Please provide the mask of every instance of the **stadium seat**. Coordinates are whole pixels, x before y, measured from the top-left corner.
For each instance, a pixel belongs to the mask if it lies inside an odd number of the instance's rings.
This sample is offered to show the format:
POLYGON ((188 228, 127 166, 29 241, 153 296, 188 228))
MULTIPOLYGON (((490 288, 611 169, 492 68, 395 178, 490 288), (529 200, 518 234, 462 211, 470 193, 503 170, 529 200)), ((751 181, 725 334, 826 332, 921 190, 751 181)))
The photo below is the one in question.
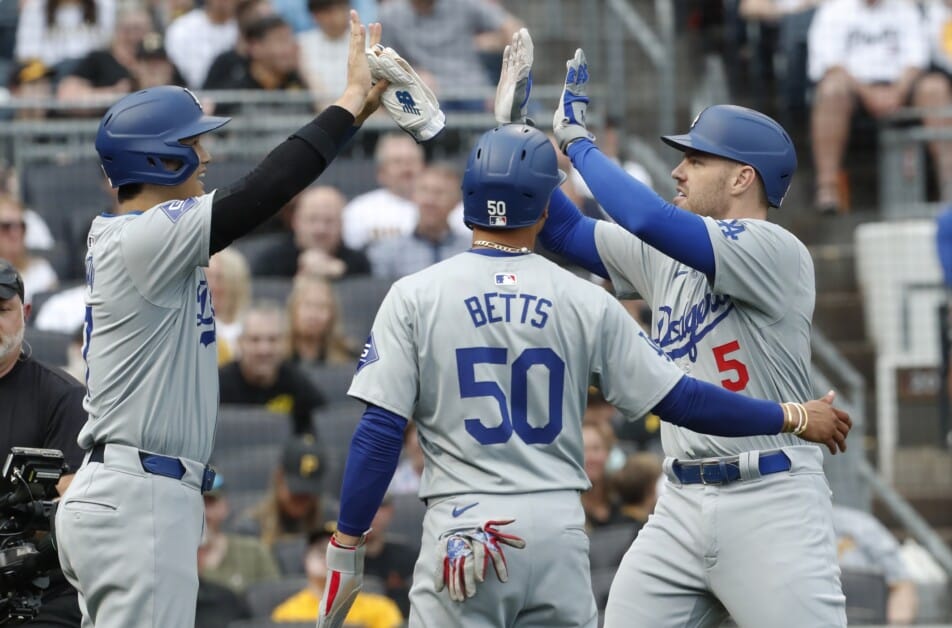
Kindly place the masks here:
POLYGON ((216 448, 212 455, 212 466, 221 474, 229 493, 236 492, 263 491, 268 489, 274 471, 280 463, 282 451, 284 447, 283 443, 275 445, 257 445, 246 447, 220 450, 216 448))
POLYGON ((350 363, 346 364, 330 364, 318 366, 309 366, 303 367, 310 380, 316 385, 329 403, 333 403, 348 400, 347 392, 352 381, 355 369, 355 364, 350 363))
POLYGON ((342 448, 346 451, 354 431, 362 416, 365 405, 351 398, 339 401, 330 403, 315 411, 312 416, 312 422, 319 439, 326 445, 325 449, 342 448))
POLYGON ((874 571, 851 568, 844 568, 841 573, 841 582, 846 601, 847 622, 851 625, 878 625, 887 623, 887 617, 886 613, 888 596, 888 586, 882 573, 874 571))
POLYGON ((632 525, 622 524, 594 528, 589 536, 590 542, 590 563, 592 571, 603 568, 616 568, 629 548, 636 535, 632 525))
POLYGON ((226 497, 228 502, 229 514, 227 519, 223 525, 223 530, 227 532, 241 532, 236 529, 236 524, 252 509, 264 500, 266 495, 266 491, 234 491, 226 488, 226 497))
POLYGON ((400 537, 418 554, 422 539, 423 520, 426 512, 426 504, 415 494, 398 494, 393 496, 394 515, 387 532, 400 537))
POLYGON ((368 337, 375 316, 379 306, 392 284, 390 279, 371 277, 354 277, 340 280, 334 284, 335 290, 340 308, 342 325, 346 336, 361 342, 368 337))
POLYGON ((32 350, 32 357, 49 365, 62 367, 67 364, 67 352, 72 336, 68 334, 41 330, 31 327, 26 327, 24 341, 32 350))
POLYGON ((237 239, 232 246, 243 255, 253 276, 257 276, 259 272, 258 266, 261 254, 266 251, 271 249, 276 245, 285 242, 287 237, 286 233, 265 233, 237 239))
MULTIPOLYGON (((90 209, 97 211, 109 206, 110 202, 104 187, 104 175, 96 159, 75 161, 71 163, 34 163, 22 170, 22 193, 24 204, 38 212, 49 222, 51 218, 66 217, 78 211, 86 211, 90 209)), ((49 225, 57 238, 54 226, 49 225)))
POLYGON ((305 575, 304 560, 304 556, 307 550, 307 543, 305 538, 302 536, 288 539, 282 539, 275 542, 272 547, 272 553, 278 566, 280 573, 284 576, 288 577, 305 575))
POLYGON ((252 281, 252 296, 255 301, 266 300, 273 301, 281 306, 285 305, 290 294, 292 286, 292 280, 288 278, 272 277, 265 278, 254 278, 252 281))
POLYGON ((292 436, 291 419, 287 415, 270 412, 260 406, 221 405, 214 447, 215 454, 238 448, 268 445, 282 445, 292 436))
POLYGON ((349 199, 378 187, 376 180, 376 167, 372 158, 354 157, 336 158, 320 177, 319 184, 324 185, 331 185, 337 188, 349 199))
POLYGON ((307 579, 300 577, 290 577, 271 581, 266 581, 255 583, 249 586, 246 592, 246 599, 253 617, 270 617, 274 608, 296 593, 307 587, 307 579))

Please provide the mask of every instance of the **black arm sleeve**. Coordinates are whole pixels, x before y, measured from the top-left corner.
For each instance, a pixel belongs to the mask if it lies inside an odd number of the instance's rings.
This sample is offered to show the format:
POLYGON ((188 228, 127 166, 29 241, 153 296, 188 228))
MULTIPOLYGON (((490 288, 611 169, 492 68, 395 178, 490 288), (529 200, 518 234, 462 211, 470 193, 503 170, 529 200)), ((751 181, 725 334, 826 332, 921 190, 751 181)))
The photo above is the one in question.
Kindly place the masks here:
POLYGON ((313 182, 327 167, 354 132, 354 116, 341 107, 330 106, 309 123, 300 129, 279 145, 252 171, 227 188, 216 192, 212 207, 210 254, 214 254, 249 232, 276 213, 297 194, 313 182))

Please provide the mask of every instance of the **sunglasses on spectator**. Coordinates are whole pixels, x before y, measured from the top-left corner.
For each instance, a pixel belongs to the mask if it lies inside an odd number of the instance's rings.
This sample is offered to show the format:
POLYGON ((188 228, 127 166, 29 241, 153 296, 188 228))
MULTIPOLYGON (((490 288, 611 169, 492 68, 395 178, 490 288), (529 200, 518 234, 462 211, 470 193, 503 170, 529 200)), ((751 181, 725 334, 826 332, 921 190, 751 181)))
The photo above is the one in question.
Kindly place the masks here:
POLYGON ((15 230, 25 230, 26 225, 25 221, 8 221, 6 222, 0 222, 0 231, 5 232, 11 232, 15 230))

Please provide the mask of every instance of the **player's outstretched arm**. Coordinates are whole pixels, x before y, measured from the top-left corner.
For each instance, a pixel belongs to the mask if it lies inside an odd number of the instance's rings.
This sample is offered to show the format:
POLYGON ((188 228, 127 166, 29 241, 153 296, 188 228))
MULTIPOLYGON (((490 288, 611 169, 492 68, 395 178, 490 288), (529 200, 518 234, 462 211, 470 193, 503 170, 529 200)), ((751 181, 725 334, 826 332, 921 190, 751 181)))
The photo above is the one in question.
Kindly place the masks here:
POLYGON ((575 55, 566 62, 566 76, 562 94, 553 118, 553 130, 560 147, 570 158, 583 177, 595 199, 618 224, 650 245, 667 255, 712 277, 715 270, 714 254, 708 231, 701 218, 666 201, 645 185, 630 175, 618 164, 604 155, 594 143, 595 138, 586 128, 586 112, 590 99, 587 92, 590 78, 589 68, 583 49, 577 49, 575 55))

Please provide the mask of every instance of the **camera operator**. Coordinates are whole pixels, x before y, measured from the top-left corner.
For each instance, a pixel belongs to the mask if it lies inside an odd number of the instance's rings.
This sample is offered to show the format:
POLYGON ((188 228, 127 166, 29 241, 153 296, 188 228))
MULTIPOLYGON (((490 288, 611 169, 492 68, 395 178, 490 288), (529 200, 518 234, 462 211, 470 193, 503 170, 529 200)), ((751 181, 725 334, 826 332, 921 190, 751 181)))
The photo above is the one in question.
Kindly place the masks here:
MULTIPOLYGON (((0 259, 0 400, 0 461, 5 460, 12 447, 35 447, 61 450, 69 467, 69 475, 62 476, 56 487, 62 495, 74 473, 82 463, 83 453, 77 442, 77 435, 88 417, 82 406, 85 388, 68 375, 33 359, 28 345, 23 345, 25 322, 31 307, 23 304, 24 284, 18 272, 8 261, 0 259)), ((80 627, 81 619, 76 593, 57 568, 49 573, 51 583, 43 595, 39 615, 26 623, 31 626, 52 627, 80 627)), ((0 493, 10 492, 13 488, 0 480, 0 493)))

